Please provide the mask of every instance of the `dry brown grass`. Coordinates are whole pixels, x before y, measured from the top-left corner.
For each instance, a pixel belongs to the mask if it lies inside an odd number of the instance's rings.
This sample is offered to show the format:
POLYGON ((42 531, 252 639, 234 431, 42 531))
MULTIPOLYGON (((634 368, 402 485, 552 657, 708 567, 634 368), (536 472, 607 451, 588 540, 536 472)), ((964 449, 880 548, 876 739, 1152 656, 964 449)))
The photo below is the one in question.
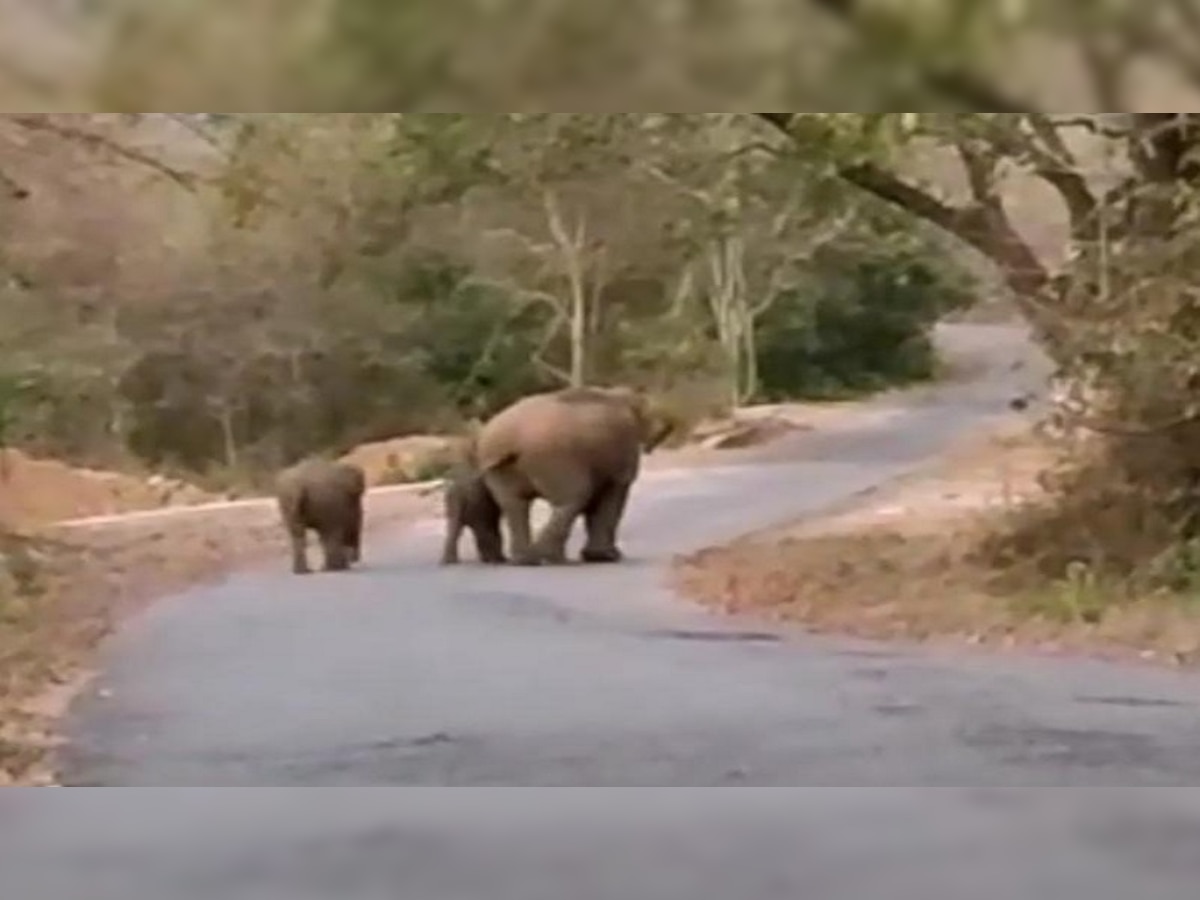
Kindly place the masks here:
MULTIPOLYGON (((133 520, 70 530, 50 529, 10 547, 9 560, 16 560, 16 573, 0 591, 0 783, 45 783, 49 775, 40 767, 47 749, 54 745, 54 724, 87 676, 90 659, 97 645, 120 624, 158 598, 221 577, 240 568, 277 559, 281 572, 286 571, 286 544, 273 504, 265 503, 154 520, 133 520)), ((432 512, 434 497, 393 493, 368 496, 368 527, 375 531, 432 512)))
POLYGON ((949 640, 989 647, 1078 652, 1101 656, 1134 657, 1183 665, 1200 661, 1200 611, 1180 603, 1177 596, 1139 597, 1115 606, 1101 588, 1082 582, 1014 578, 1014 571, 998 572, 982 551, 992 536, 1041 499, 1037 475, 1051 461, 1050 450, 1019 425, 962 445, 937 466, 822 518, 755 535, 679 559, 673 573, 677 588, 706 605, 729 614, 748 614, 802 624, 818 632, 834 632, 876 639, 949 640))
POLYGON ((141 477, 119 472, 79 468, 54 460, 33 458, 18 449, 0 449, 0 522, 17 526, 44 525, 64 520, 170 506, 190 505, 221 499, 195 486, 162 476, 141 477))

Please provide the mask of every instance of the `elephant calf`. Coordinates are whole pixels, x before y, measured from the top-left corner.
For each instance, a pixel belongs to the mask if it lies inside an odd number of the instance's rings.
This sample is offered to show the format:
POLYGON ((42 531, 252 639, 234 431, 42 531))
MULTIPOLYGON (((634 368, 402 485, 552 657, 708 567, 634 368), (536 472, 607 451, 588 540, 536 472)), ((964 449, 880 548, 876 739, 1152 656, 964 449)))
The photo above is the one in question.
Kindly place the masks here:
POLYGON ((444 482, 444 510, 446 521, 446 533, 441 562, 445 566, 459 563, 458 545, 464 528, 471 531, 480 562, 491 564, 501 564, 507 562, 504 552, 500 527, 502 513, 499 505, 486 486, 482 474, 472 465, 460 464, 449 473, 444 482))
POLYGON ((312 530, 317 532, 323 550, 325 571, 341 571, 360 561, 365 487, 365 477, 361 468, 352 464, 316 459, 301 462, 279 473, 276 484, 276 494, 279 511, 291 543, 292 570, 296 575, 310 572, 307 560, 307 531, 312 530))

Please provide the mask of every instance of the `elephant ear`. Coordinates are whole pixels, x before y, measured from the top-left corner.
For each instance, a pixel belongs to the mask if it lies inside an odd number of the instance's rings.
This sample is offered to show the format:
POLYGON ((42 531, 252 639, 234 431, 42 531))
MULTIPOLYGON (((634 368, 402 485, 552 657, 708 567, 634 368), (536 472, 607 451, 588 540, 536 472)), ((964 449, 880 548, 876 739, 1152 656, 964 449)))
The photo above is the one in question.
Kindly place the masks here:
POLYGON ((653 451, 676 430, 677 424, 675 417, 671 415, 665 404, 644 390, 636 389, 625 389, 625 394, 638 418, 641 429, 643 450, 648 453, 653 451))
POLYGON ((679 422, 672 416, 663 411, 659 410, 648 419, 645 431, 646 436, 643 442, 644 451, 648 453, 652 452, 676 432, 679 422))

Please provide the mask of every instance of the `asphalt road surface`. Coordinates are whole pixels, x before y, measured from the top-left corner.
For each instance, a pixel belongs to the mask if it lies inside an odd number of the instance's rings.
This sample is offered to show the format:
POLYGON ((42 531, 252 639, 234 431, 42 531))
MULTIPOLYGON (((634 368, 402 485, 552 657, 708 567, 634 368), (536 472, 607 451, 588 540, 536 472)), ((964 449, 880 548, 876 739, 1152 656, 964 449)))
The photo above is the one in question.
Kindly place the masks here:
POLYGON ((1009 398, 1035 385, 1038 369, 1014 331, 993 326, 958 326, 945 332, 950 349, 981 364, 973 380, 880 402, 890 413, 856 429, 796 436, 796 462, 647 474, 635 491, 622 541, 631 559, 619 565, 544 569, 438 568, 436 527, 370 536, 365 567, 347 575, 289 576, 280 564, 162 602, 108 645, 103 677, 73 711, 61 773, 65 786, 251 787, 242 791, 6 792, 0 802, 0 896, 25 898, 318 897, 489 898, 689 898, 693 900, 992 898, 1193 898, 1200 895, 1200 791, 1182 787, 1200 783, 1200 679, 1180 673, 1083 661, 1003 658, 819 638, 750 622, 713 619, 669 595, 662 583, 670 555, 826 506, 906 472, 1006 408, 1009 398), (288 787, 641 787, 641 791, 288 791, 288 787), (714 786, 775 789, 719 793, 654 789, 714 786))

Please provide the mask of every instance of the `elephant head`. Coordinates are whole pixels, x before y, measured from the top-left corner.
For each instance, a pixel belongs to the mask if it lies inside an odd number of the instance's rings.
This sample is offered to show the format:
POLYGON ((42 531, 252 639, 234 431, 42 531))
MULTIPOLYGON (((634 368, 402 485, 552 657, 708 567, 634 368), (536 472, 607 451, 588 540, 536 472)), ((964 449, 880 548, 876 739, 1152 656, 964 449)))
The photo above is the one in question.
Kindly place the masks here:
POLYGON ((678 423, 661 402, 657 401, 644 391, 624 386, 582 389, 598 391, 612 398, 628 403, 638 420, 643 452, 649 453, 654 450, 676 430, 678 423))

